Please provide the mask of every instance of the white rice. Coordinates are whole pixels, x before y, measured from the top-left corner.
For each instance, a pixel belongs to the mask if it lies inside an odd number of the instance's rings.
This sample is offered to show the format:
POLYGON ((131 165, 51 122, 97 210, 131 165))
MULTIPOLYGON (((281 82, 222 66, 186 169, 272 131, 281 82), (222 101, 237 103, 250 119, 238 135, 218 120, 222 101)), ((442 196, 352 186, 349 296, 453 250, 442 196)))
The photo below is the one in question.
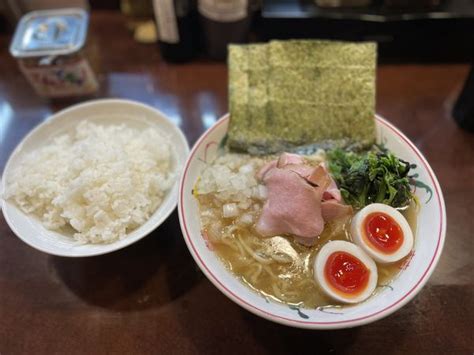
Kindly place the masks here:
POLYGON ((8 180, 6 197, 14 201, 22 211, 38 216, 47 229, 57 230, 69 226, 75 230, 74 239, 84 243, 109 243, 125 237, 128 232, 143 224, 161 204, 166 193, 174 183, 176 175, 173 169, 171 145, 164 133, 153 127, 141 130, 120 125, 102 126, 84 120, 76 128, 74 134, 65 134, 57 137, 49 144, 29 154, 8 180))

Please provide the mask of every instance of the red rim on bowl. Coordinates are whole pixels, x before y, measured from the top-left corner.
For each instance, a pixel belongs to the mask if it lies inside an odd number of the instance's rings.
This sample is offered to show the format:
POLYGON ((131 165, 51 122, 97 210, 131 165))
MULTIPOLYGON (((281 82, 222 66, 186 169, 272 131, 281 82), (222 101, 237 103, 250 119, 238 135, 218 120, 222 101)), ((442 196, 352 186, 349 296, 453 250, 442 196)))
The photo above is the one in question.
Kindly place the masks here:
POLYGON ((179 188, 178 210, 181 227, 186 243, 194 259, 211 282, 229 298, 244 308, 253 313, 278 323, 291 326, 303 328, 325 329, 336 328, 345 328, 357 326, 369 323, 385 317, 389 315, 410 301, 424 285, 433 271, 441 254, 444 243, 444 239, 446 228, 446 219, 444 199, 438 182, 431 168, 422 154, 407 137, 394 126, 382 117, 376 116, 376 121, 389 129, 404 142, 410 149, 421 161, 428 174, 435 191, 434 194, 437 200, 439 213, 439 224, 436 248, 426 269, 411 289, 396 301, 382 309, 362 317, 357 317, 352 319, 346 320, 326 322, 320 322, 301 320, 296 320, 272 313, 258 307, 244 300, 224 285, 208 266, 200 254, 190 234, 184 211, 184 185, 187 179, 189 166, 198 149, 208 136, 221 125, 228 121, 229 115, 224 116, 203 134, 195 144, 188 158, 180 181, 179 188))

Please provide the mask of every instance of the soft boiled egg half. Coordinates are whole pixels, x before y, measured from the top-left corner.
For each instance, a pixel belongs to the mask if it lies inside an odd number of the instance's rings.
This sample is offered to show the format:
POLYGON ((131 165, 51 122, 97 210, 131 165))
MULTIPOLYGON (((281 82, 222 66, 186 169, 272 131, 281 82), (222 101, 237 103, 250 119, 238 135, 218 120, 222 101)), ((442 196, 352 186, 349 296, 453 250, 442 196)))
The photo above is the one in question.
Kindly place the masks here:
POLYGON ((397 261, 408 255, 413 246, 413 235, 410 227, 406 219, 399 211, 388 205, 378 203, 374 203, 365 207, 354 216, 351 226, 351 232, 354 242, 358 245, 378 263, 389 263, 397 261))
POLYGON ((361 248, 354 244, 346 241, 330 241, 322 247, 315 259, 314 266, 314 276, 321 289, 330 297, 340 302, 347 303, 358 303, 368 298, 374 291, 376 287, 378 278, 377 267, 375 263, 361 248))

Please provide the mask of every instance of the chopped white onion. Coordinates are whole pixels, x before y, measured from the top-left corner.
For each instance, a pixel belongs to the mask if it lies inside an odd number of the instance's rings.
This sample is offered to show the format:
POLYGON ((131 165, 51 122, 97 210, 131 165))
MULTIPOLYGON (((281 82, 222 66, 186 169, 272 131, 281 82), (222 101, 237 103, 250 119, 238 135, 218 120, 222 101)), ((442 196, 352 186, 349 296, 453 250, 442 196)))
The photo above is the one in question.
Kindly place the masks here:
POLYGON ((237 175, 234 176, 230 178, 230 182, 232 186, 233 189, 238 190, 243 190, 247 188, 246 180, 244 177, 237 175))
POLYGON ((246 200, 241 201, 238 205, 239 208, 243 210, 245 210, 252 206, 252 200, 248 199, 244 199, 246 200))
POLYGON ((266 186, 262 185, 258 185, 258 189, 257 198, 261 200, 266 200, 268 195, 266 186))
POLYGON ((240 223, 244 225, 251 225, 253 222, 253 216, 251 214, 247 213, 246 213, 242 215, 239 220, 240 220, 240 223))
POLYGON ((239 172, 244 174, 248 173, 252 173, 254 170, 253 166, 249 164, 245 164, 247 165, 244 165, 239 168, 239 172))
POLYGON ((239 210, 236 204, 234 203, 229 203, 224 205, 223 206, 223 217, 226 218, 236 217, 238 214, 239 210))

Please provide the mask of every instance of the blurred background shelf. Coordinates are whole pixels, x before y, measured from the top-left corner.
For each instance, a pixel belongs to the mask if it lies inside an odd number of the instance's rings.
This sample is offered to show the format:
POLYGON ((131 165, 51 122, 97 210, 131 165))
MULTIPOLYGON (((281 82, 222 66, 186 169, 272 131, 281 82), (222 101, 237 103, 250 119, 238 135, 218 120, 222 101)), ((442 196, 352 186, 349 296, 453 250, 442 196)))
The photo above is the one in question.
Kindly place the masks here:
POLYGON ((422 1, 394 0, 379 1, 353 0, 348 2, 357 3, 367 3, 367 5, 359 6, 342 6, 344 0, 333 1, 331 0, 319 0, 314 1, 306 0, 264 0, 262 14, 266 18, 320 18, 377 22, 402 21, 432 19, 453 19, 474 18, 474 9, 473 2, 469 0, 426 0, 422 1), (318 2, 328 4, 325 6, 318 6, 318 2))
POLYGON ((472 61, 474 50, 474 2, 469 0, 425 1, 377 1, 363 7, 319 7, 315 1, 301 0, 264 0, 262 6, 260 22, 257 27, 257 36, 259 40, 298 38, 320 38, 359 41, 375 41, 379 43, 379 57, 382 62, 401 61, 472 61), (396 5, 404 2, 411 5, 396 5))

